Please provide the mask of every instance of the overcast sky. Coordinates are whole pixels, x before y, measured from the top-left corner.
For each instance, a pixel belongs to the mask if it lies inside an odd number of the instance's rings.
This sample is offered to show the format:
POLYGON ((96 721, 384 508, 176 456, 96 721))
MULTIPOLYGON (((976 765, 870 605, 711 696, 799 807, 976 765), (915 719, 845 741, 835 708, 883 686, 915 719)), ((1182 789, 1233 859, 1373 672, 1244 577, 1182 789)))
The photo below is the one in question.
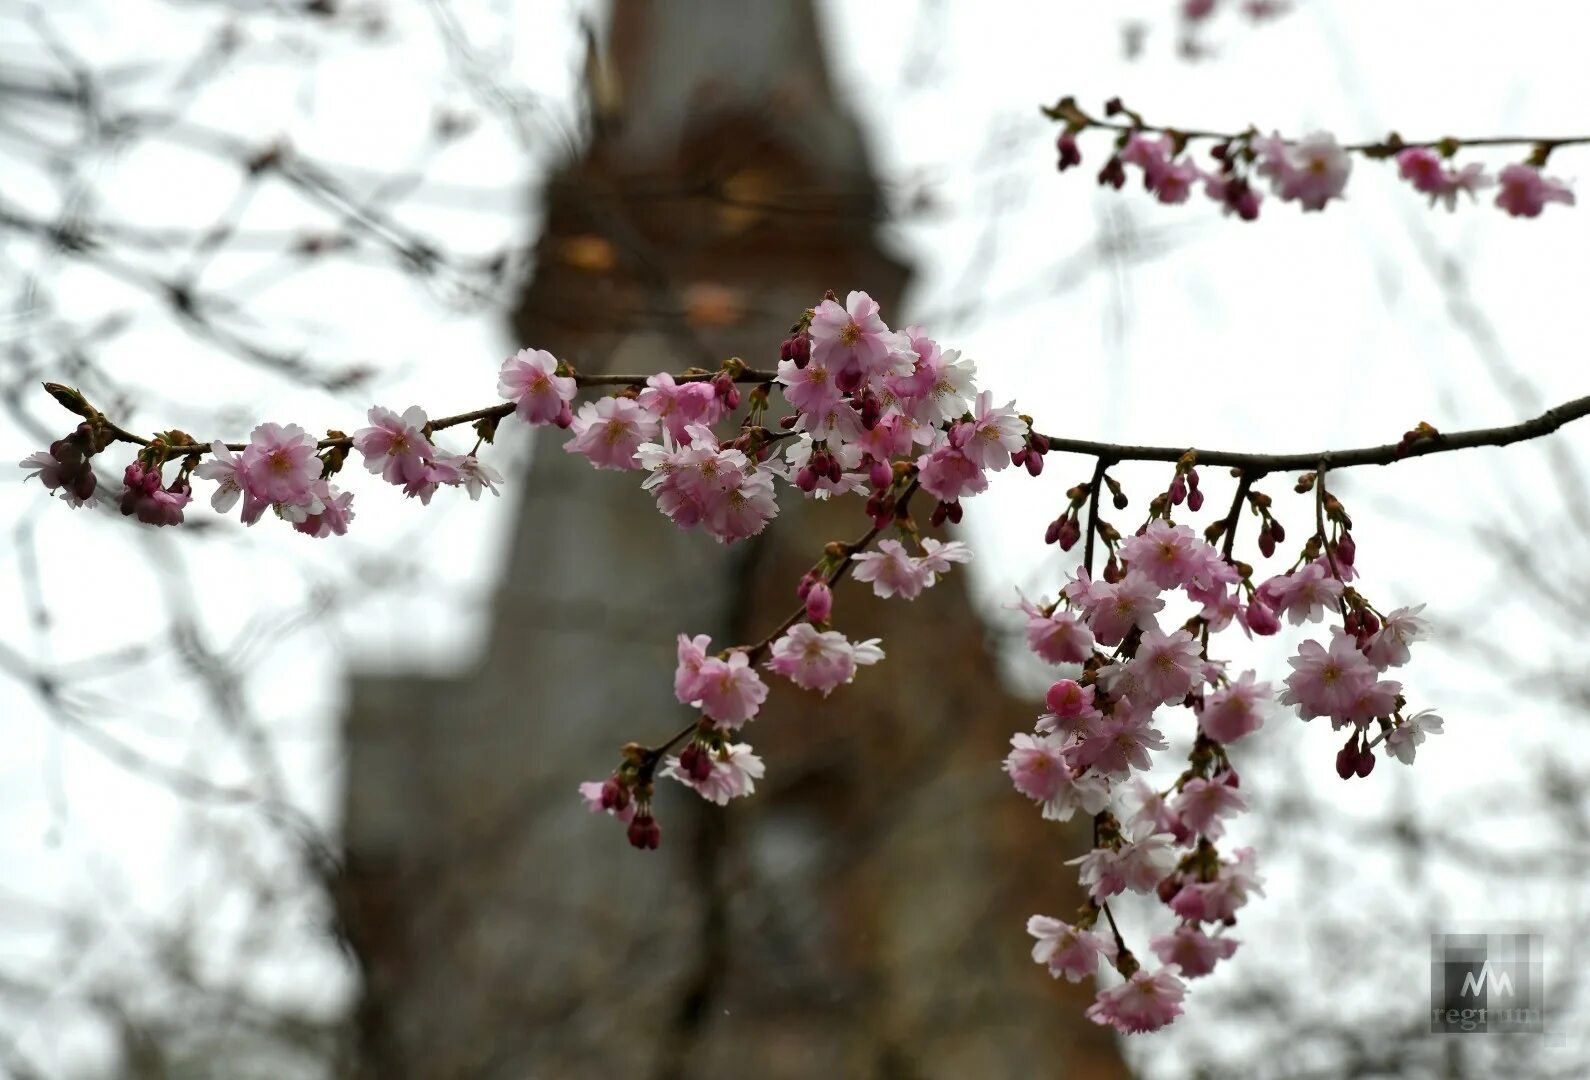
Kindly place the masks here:
MULTIPOLYGON (((884 313, 896 325, 922 320, 939 340, 972 356, 997 402, 1015 398, 1043 430, 1086 438, 1276 452, 1387 443, 1423 419, 1445 430, 1514 422, 1590 388, 1579 332, 1590 265, 1590 206, 1515 222, 1488 204, 1431 212, 1388 165, 1356 160, 1348 203, 1317 215, 1269 202, 1257 225, 1227 221, 1208 203, 1162 208, 1138 190, 1100 192, 1091 182, 1106 141, 1083 136, 1084 169, 1055 174, 1051 129, 1036 107, 1069 92, 1092 108, 1116 93, 1151 120, 1185 126, 1333 131, 1347 141, 1384 135, 1583 134, 1590 76, 1581 56, 1590 17, 1578 4, 1465 5, 1301 3, 1299 12, 1257 29, 1228 18, 1212 29, 1218 57, 1192 64, 1175 55, 1169 2, 1092 4, 935 4, 925 25, 915 3, 828 4, 827 46, 893 188, 930 197, 890 229, 890 242, 918 268, 906 311, 884 313), (1422 251, 1454 259, 1528 393, 1501 383, 1455 320, 1422 251), (1077 253, 1123 231, 1164 252, 1073 274, 1077 253), (1141 57, 1123 59, 1120 27, 1139 16, 1150 29, 1141 57)), ((45 665, 75 670, 163 633, 176 614, 159 575, 176 567, 195 585, 202 636, 245 665, 247 701, 288 753, 286 783, 294 800, 324 820, 335 800, 337 702, 346 665, 455 667, 478 646, 484 599, 501 564, 512 499, 475 505, 446 493, 426 512, 353 469, 358 518, 347 540, 312 543, 278 526, 156 545, 129 521, 49 505, 35 486, 0 485, 0 518, 19 542, 0 553, 0 643, 45 665), (306 632, 282 625, 318 589, 348 589, 343 546, 414 585, 338 611, 306 632), (32 617, 41 602, 56 618, 43 628, 32 617)), ((0 758, 0 922, 27 931, 7 935, 5 970, 47 970, 66 950, 55 915, 85 909, 102 924, 62 988, 121 978, 147 927, 175 924, 227 871, 201 858, 183 804, 50 718, 25 686, 0 681, 7 736, 0 758)), ((1533 505, 1549 530, 1558 498, 1537 447, 1443 455, 1336 481, 1356 521, 1365 592, 1382 608, 1413 602, 1541 659, 1574 652, 1548 636, 1473 531, 1490 516, 1533 505)), ((393 43, 375 49, 332 42, 310 81, 297 60, 252 66, 205 97, 194 120, 266 137, 282 132, 323 160, 377 170, 414 161, 436 101, 470 106, 435 42, 426 4, 392 2, 393 43)), ((262 287, 253 303, 272 330, 380 367, 378 402, 451 413, 491 401, 499 358, 512 348, 496 311, 453 310, 397 274, 346 267, 262 287)), ((1539 750, 1586 764, 1565 736, 1573 716, 1511 688, 1511 673, 1435 647, 1401 673, 1415 707, 1437 707, 1448 726, 1411 771, 1386 762, 1369 781, 1342 785, 1331 770, 1336 738, 1281 716, 1262 735, 1302 746, 1308 784, 1347 817, 1366 818, 1402 801, 1448 815, 1478 779, 1503 783, 1539 750)), ((138 399, 134 426, 212 428, 217 410, 239 438, 256 418, 352 430, 370 393, 326 395, 217 358, 152 311, 98 358, 138 399)), ((239 740, 217 730, 191 685, 171 686, 161 647, 133 682, 115 672, 73 687, 72 704, 120 741, 227 786, 251 778, 239 740)), ((508 230, 529 231, 527 184, 537 172, 511 133, 489 122, 437 160, 436 194, 405 209, 405 220, 467 250, 488 250, 508 230)), ((1092 462, 1054 457, 1038 482, 1008 471, 967 508, 979 595, 994 614, 1016 587, 1053 591, 1065 567, 1040 543, 1044 525, 1092 462)), ((114 212, 155 225, 210 221, 234 195, 235 172, 159 142, 102 164, 101 192, 114 212)), ((549 106, 539 135, 552 142, 569 131, 568 87, 580 55, 572 7, 458 3, 461 20, 484 41, 514 30, 503 70, 549 106)), ((59 16, 59 31, 96 62, 161 62, 188 52, 206 20, 183 5, 104 3, 59 16)), ((258 974, 287 998, 333 1010, 350 990, 339 960, 309 911, 287 922, 258 974)), ((1450 875, 1431 886, 1452 918, 1544 922, 1586 908, 1579 889, 1501 902, 1480 878, 1450 875)), ((61 1009, 9 1030, 34 1059, 80 1065, 100 1052, 62 993, 61 1009)), ((1295 925, 1336 906, 1283 879, 1245 922, 1246 937, 1281 947, 1295 925)), ((81 320, 137 302, 101 274, 56 267, 64 318, 81 320)), ((53 187, 23 160, 0 158, 4 197, 48 215, 53 187)), ((209 963, 227 965, 242 916, 223 903, 203 912, 209 963)), ((252 227, 304 223, 302 203, 266 190, 246 212, 252 227)), ((1413 939, 1390 992, 1425 993, 1427 942, 1413 939)), ((244 257, 217 259, 208 282, 250 286, 266 269, 244 257)), ((1164 470, 1120 468, 1137 515, 1164 470)), ((1264 484, 1299 537, 1308 520, 1280 476, 1264 484)), ((1245 652, 1227 643, 1237 663, 1285 667, 1275 642, 1245 652)), ((1590 153, 1565 149, 1551 169, 1570 178, 1590 175, 1590 153)), ((1203 524, 1227 503, 1230 480, 1211 469, 1203 524)), ((1590 462, 1590 425, 1557 436, 1578 462, 1590 462)), ((272 840, 241 813, 232 824, 272 863, 272 840)), ((7 425, 0 449, 12 461, 39 447, 7 425)), ((507 438, 496 463, 521 465, 526 441, 507 438)), ((65 415, 42 401, 31 414, 65 432, 65 415)), ((8 49, 29 38, 19 21, 0 26, 8 49)), ((19 315, 0 326, 8 341, 26 330, 19 315)))

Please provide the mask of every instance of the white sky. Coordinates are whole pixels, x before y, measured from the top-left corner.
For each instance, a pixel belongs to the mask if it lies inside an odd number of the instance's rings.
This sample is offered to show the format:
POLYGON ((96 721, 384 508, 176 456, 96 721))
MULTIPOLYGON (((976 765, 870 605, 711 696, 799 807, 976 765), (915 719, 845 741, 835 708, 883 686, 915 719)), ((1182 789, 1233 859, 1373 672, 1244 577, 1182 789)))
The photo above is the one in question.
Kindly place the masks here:
MULTIPOLYGON (((891 241, 918 266, 915 290, 894 325, 917 321, 979 361, 982 385, 1031 412, 1044 430, 1081 437, 1280 452, 1389 442, 1422 419, 1444 430, 1512 422, 1590 389, 1575 335, 1590 265, 1590 208, 1551 208, 1539 221, 1514 222, 1487 204, 1433 213, 1383 165, 1357 161, 1348 204, 1315 216, 1269 202, 1257 226, 1226 221, 1208 203, 1162 208, 1139 191, 1099 192, 1091 181, 1107 142, 1084 135, 1085 167, 1058 177, 1040 104, 1070 92, 1091 108, 1117 93, 1151 120, 1205 127, 1328 128, 1347 140, 1385 134, 1581 134, 1590 75, 1580 56, 1590 15, 1570 4, 1455 5, 1409 2, 1315 4, 1261 29, 1221 22, 1218 60, 1188 65, 1170 47, 1169 4, 940 4, 924 29, 912 3, 829 4, 828 42, 845 88, 870 130, 884 174, 907 187, 928 184, 940 211, 895 228, 891 241), (1456 261, 1537 401, 1510 401, 1455 324, 1413 238, 1419 229, 1456 261), (1169 253, 1052 289, 1058 271, 1113 221, 1146 237, 1168 229, 1169 253), (1138 62, 1122 60, 1118 27, 1135 14, 1157 26, 1138 62), (975 319, 932 318, 971 303, 975 319)), ((242 657, 255 716, 288 753, 286 781, 297 803, 327 821, 339 769, 333 734, 345 665, 455 667, 479 644, 481 604, 500 565, 512 501, 474 505, 444 496, 426 513, 351 469, 359 516, 346 542, 313 543, 277 527, 155 545, 132 523, 45 504, 36 487, 0 486, 0 520, 32 538, 0 555, 0 644, 66 670, 163 634, 174 615, 158 583, 166 559, 196 584, 205 639, 242 657), (413 585, 344 609, 310 633, 279 628, 316 588, 346 589, 349 549, 413 585), (38 562, 54 624, 32 625, 25 550, 38 562)), ((30 957, 78 954, 48 1009, 12 1032, 27 1055, 72 1075, 101 1054, 71 999, 87 985, 126 979, 150 932, 200 910, 205 964, 233 966, 248 900, 214 884, 228 873, 197 846, 186 806, 53 723, 23 686, 0 681, 8 738, 0 752, 0 919, 15 930, 0 949, 0 970, 29 970, 30 957), (67 947, 56 914, 87 910, 98 925, 87 949, 67 947)), ((1365 592, 1382 607, 1424 600, 1436 622, 1462 617, 1538 656, 1559 651, 1523 602, 1496 605, 1498 563, 1473 537, 1506 485, 1548 513, 1555 499, 1536 447, 1446 455, 1337 480, 1356 522, 1365 592)), ((290 64, 227 80, 193 119, 265 137, 283 131, 323 160, 380 170, 413 159, 437 98, 468 105, 429 36, 425 4, 392 3, 399 45, 331 49, 307 88, 290 64)), ((451 313, 390 272, 303 274, 262 293, 257 311, 333 355, 375 363, 385 374, 374 399, 445 414, 489 402, 504 341, 496 312, 451 313)), ((1343 814, 1367 818, 1405 798, 1432 815, 1460 809, 1483 761, 1486 782, 1502 784, 1538 749, 1569 756, 1567 717, 1537 699, 1508 697, 1509 674, 1430 648, 1401 674, 1416 706, 1437 706, 1448 726, 1411 771, 1384 762, 1368 782, 1337 782, 1331 733, 1282 716, 1261 737, 1304 747, 1307 784, 1343 814)), ((142 396, 133 425, 193 424, 220 406, 241 436, 252 416, 350 430, 365 395, 325 396, 216 359, 156 313, 102 352, 101 364, 142 396)), ((73 692, 94 724, 141 751, 228 785, 251 782, 239 745, 160 662, 136 684, 112 674, 73 692)), ((1040 481, 1007 473, 967 509, 980 595, 995 612, 1015 585, 1052 589, 1062 567, 1040 541, 1044 525, 1092 462, 1052 457, 1040 481)), ((441 158, 437 181, 467 189, 476 208, 416 207, 403 220, 477 251, 529 226, 518 211, 533 170, 507 135, 489 124, 441 158)), ((209 221, 232 197, 233 173, 160 144, 102 164, 102 189, 112 210, 151 225, 209 221)), ((561 99, 578 59, 570 11, 523 3, 457 6, 485 42, 497 27, 519 28, 503 68, 530 91, 561 99)), ((62 32, 96 61, 181 55, 201 22, 190 10, 143 2, 61 19, 62 32)), ((286 916, 256 976, 286 999, 329 1011, 344 1001, 350 985, 313 910, 286 916)), ((1482 879, 1450 877, 1434 887, 1452 917, 1545 922, 1586 909, 1577 892, 1492 900, 1482 879)), ((1284 870, 1270 900, 1255 904, 1243 936, 1281 950, 1292 929, 1343 901, 1300 896, 1284 870)), ((66 269, 58 281, 73 319, 132 302, 100 274, 66 269)), ((51 186, 20 161, 0 161, 4 198, 48 215, 51 186)), ((245 219, 257 227, 305 222, 301 202, 267 193, 245 219)), ((1134 522, 1163 468, 1118 469, 1135 502, 1117 523, 1134 522)), ((1299 540, 1308 520, 1277 477, 1263 485, 1299 540)), ((1424 999, 1427 942, 1407 945, 1406 994, 1424 999)), ((204 280, 214 288, 261 271, 257 261, 220 259, 204 280)), ((274 866, 282 856, 243 811, 228 820, 274 866)), ((1227 504, 1229 479, 1206 469, 1207 522, 1227 504)), ((1563 150, 1552 171, 1590 177, 1590 153, 1563 150)), ((13 461, 38 447, 11 429, 0 431, 0 454, 13 461)), ((1579 462, 1590 461, 1590 425, 1558 436, 1579 462)), ((1279 675, 1279 646, 1246 660, 1279 675)), ((498 463, 521 463, 526 446, 508 438, 498 463)), ((65 430, 65 416, 44 402, 33 414, 65 430)))

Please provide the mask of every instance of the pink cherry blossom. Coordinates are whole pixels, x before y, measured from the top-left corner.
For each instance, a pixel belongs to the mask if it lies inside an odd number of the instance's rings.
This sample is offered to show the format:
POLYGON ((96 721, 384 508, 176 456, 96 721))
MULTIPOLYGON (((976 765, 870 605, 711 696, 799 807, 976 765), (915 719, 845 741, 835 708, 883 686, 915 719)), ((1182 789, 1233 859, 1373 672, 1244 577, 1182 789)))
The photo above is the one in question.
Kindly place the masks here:
POLYGON ((574 398, 577 388, 574 378, 557 374, 558 361, 549 351, 526 348, 504 361, 499 372, 498 392, 502 398, 515 402, 515 414, 528 423, 567 426, 571 418, 569 402, 574 398))
POLYGON ((192 471, 199 477, 217 482, 217 488, 211 497, 211 505, 217 512, 226 513, 235 505, 243 493, 242 482, 239 474, 242 464, 242 457, 234 454, 223 442, 218 440, 212 443, 212 457, 199 465, 192 471))
POLYGON ((700 697, 701 669, 707 658, 711 643, 711 636, 705 635, 690 636, 680 633, 677 640, 677 664, 674 685, 676 699, 682 704, 689 704, 700 697))
POLYGON ((704 751, 711 765, 711 770, 704 779, 696 779, 681 768, 679 757, 669 756, 659 774, 674 779, 695 790, 705 799, 719 805, 726 805, 731 798, 747 796, 755 791, 755 781, 765 776, 765 765, 748 744, 725 744, 720 751, 704 751))
POLYGON ((1133 769, 1143 770, 1150 767, 1149 750, 1165 750, 1168 745, 1160 731, 1152 726, 1152 715, 1135 713, 1119 700, 1113 712, 1097 721, 1085 739, 1068 747, 1065 752, 1067 762, 1078 772, 1089 767, 1105 775, 1124 775, 1133 769))
POLYGON ((584 455, 597 469, 632 470, 641 468, 636 452, 641 444, 656 439, 659 429, 659 420, 635 399, 614 396, 584 403, 569 427, 575 435, 564 446, 565 451, 584 455))
POLYGON ((785 400, 801 414, 821 414, 840 405, 843 395, 826 365, 813 361, 799 367, 792 361, 780 361, 777 370, 777 381, 782 385, 785 400))
POLYGON ((1355 638, 1335 627, 1329 649, 1312 640, 1301 641, 1297 655, 1287 661, 1294 670, 1285 680, 1287 689, 1280 698, 1281 703, 1298 706, 1300 716, 1306 720, 1318 716, 1345 716, 1359 697, 1375 680, 1375 671, 1357 648, 1355 638))
MULTIPOLYGON (((24 481, 37 477, 46 490, 58 493, 60 499, 74 508, 94 503, 98 481, 90 461, 91 453, 86 453, 91 435, 72 435, 54 442, 48 450, 34 453, 20 462, 20 467, 27 472, 24 481)), ((87 425, 80 425, 79 432, 83 432, 87 425)))
POLYGON ((1187 882, 1171 900, 1169 906, 1177 916, 1191 921, 1226 922, 1235 919, 1235 914, 1253 894, 1264 895, 1262 884, 1254 869, 1254 851, 1250 846, 1235 851, 1236 861, 1222 863, 1214 880, 1207 882, 1187 882))
POLYGON ((1257 683, 1255 671, 1244 671, 1240 679, 1210 693, 1206 696, 1198 713, 1198 724, 1206 736, 1220 743, 1231 743, 1250 734, 1263 725, 1265 708, 1271 697, 1270 683, 1257 683))
POLYGON ((983 470, 1000 471, 1011 463, 1011 454, 1024 447, 1028 426, 1015 411, 1013 402, 998 408, 992 407, 992 393, 984 390, 977 398, 973 420, 962 428, 965 433, 963 442, 959 444, 966 457, 983 470))
POLYGON ((268 423, 255 427, 235 475, 245 493, 257 500, 280 507, 296 507, 311 503, 310 485, 321 475, 322 463, 318 457, 316 440, 297 425, 268 423))
POLYGON ((1224 834, 1224 817, 1247 810, 1246 800, 1237 789, 1220 780, 1194 778, 1184 783, 1173 804, 1174 813, 1192 832, 1204 835, 1213 841, 1224 834))
POLYGON ((1023 598, 1018 605, 1027 617, 1025 631, 1028 648, 1042 659, 1051 664, 1072 663, 1083 663, 1093 655, 1094 637, 1090 628, 1073 613, 1058 608, 1046 615, 1042 609, 1023 598))
POLYGON ((942 502, 952 502, 968 496, 977 494, 987 489, 988 482, 983 470, 964 450, 946 442, 932 451, 918 457, 916 462, 921 488, 942 502))
POLYGON ((1088 599, 1087 614, 1089 623, 1100 645, 1111 646, 1119 644, 1129 630, 1135 627, 1145 630, 1157 629, 1155 614, 1164 608, 1165 602, 1159 598, 1159 590, 1145 574, 1131 569, 1120 582, 1113 584, 1103 581, 1094 581, 1086 587, 1088 599))
POLYGON ((436 452, 423 430, 429 421, 425 413, 419 406, 412 406, 400 415, 378 405, 367 412, 371 426, 357 430, 353 436, 353 446, 363 455, 366 468, 392 484, 403 485, 424 479, 429 461, 436 452))
POLYGON ((876 638, 852 644, 838 631, 817 631, 810 623, 802 622, 795 625, 773 644, 767 667, 805 689, 818 691, 826 697, 836 686, 851 683, 859 665, 872 665, 883 659, 884 654, 876 638))
POLYGON ((953 349, 944 351, 932 362, 919 361, 911 383, 913 387, 926 383, 928 388, 912 394, 905 393, 891 382, 891 390, 899 399, 902 412, 918 426, 915 430, 916 441, 925 443, 930 440, 932 431, 942 425, 957 420, 970 410, 975 394, 976 364, 953 349))
POLYGON ((1385 740, 1388 751, 1405 765, 1413 765, 1418 747, 1424 744, 1428 735, 1443 733, 1444 719, 1430 710, 1423 710, 1406 718, 1386 735, 1385 740))
POLYGON ((879 543, 877 551, 858 554, 854 558, 854 576, 857 581, 872 584, 875 595, 886 599, 897 594, 907 600, 913 600, 935 580, 933 571, 909 555, 901 541, 890 539, 879 543))
POLYGON ((1181 1003, 1185 994, 1185 985, 1176 975, 1174 968, 1165 967, 1151 974, 1145 970, 1139 970, 1121 985, 1100 991, 1094 1003, 1085 1012, 1087 1018, 1098 1024, 1112 1027, 1123 1034, 1150 1032, 1164 1027, 1182 1013, 1181 1003))
POLYGON ((1254 139, 1251 144, 1258 157, 1257 171, 1271 180, 1274 193, 1284 201, 1298 201, 1305 211, 1320 211, 1332 199, 1341 198, 1351 171, 1352 159, 1329 132, 1315 132, 1295 142, 1287 142, 1276 136, 1254 139))
POLYGON ((1367 659, 1378 670, 1382 671, 1405 664, 1410 659, 1410 644, 1429 635, 1430 623, 1419 616, 1426 605, 1420 604, 1412 607, 1400 607, 1387 614, 1381 627, 1370 639, 1364 651, 1367 659))
POLYGON ((825 300, 815 309, 811 323, 812 363, 822 365, 832 372, 842 390, 858 389, 872 379, 892 375, 910 375, 918 359, 908 339, 891 331, 881 319, 877 302, 864 292, 853 291, 848 294, 844 308, 833 300, 825 300))
POLYGON ((688 428, 695 425, 709 426, 720 420, 726 409, 709 382, 694 381, 678 385, 670 374, 664 372, 652 375, 647 380, 647 385, 638 396, 638 403, 646 413, 658 420, 676 442, 689 442, 688 428))
POLYGON ((473 454, 463 455, 443 455, 444 464, 458 474, 453 483, 464 488, 472 501, 478 501, 483 491, 489 490, 492 494, 500 496, 499 485, 505 482, 502 474, 473 454))
POLYGON ((294 524, 295 530, 317 538, 324 538, 331 535, 345 535, 355 514, 351 507, 354 496, 353 492, 342 492, 325 481, 315 481, 312 494, 320 509, 294 524))
POLYGON ((1037 939, 1032 948, 1032 957, 1036 963, 1047 966, 1054 978, 1064 977, 1069 981, 1078 982, 1097 973, 1100 957, 1113 965, 1117 956, 1117 947, 1110 937, 1075 927, 1051 917, 1034 915, 1027 922, 1027 933, 1037 939))
POLYGON ((1174 526, 1161 519, 1154 519, 1142 533, 1127 538, 1121 542, 1119 553, 1131 568, 1141 572, 1158 587, 1165 590, 1180 588, 1189 583, 1205 567, 1201 550, 1208 547, 1185 525, 1174 526))
POLYGON ((1167 704, 1180 701, 1191 691, 1201 672, 1202 660, 1198 641, 1186 629, 1178 629, 1168 635, 1152 628, 1143 632, 1135 658, 1130 662, 1136 682, 1146 702, 1167 704))
POLYGON ((1166 796, 1139 776, 1134 778, 1125 793, 1127 807, 1133 810, 1126 820, 1128 825, 1135 829, 1140 827, 1147 832, 1168 834, 1177 845, 1190 843, 1194 835, 1175 813, 1166 796))
POLYGON ((1189 979, 1207 975, 1213 970, 1217 962, 1231 958, 1240 942, 1222 936, 1205 934, 1196 923, 1183 923, 1170 933, 1157 935, 1150 939, 1150 948, 1163 964, 1176 966, 1182 976, 1189 979))
POLYGON ((1270 578, 1259 587, 1257 595, 1278 613, 1286 613, 1292 625, 1320 621, 1324 616, 1325 608, 1338 608, 1344 589, 1342 582, 1331 576, 1327 567, 1316 561, 1305 565, 1294 572, 1270 578))
POLYGON ((1076 776, 1062 758, 1063 738, 1054 735, 1034 736, 1019 732, 1011 738, 1012 749, 1002 766, 1017 790, 1042 806, 1043 817, 1048 820, 1068 821, 1078 809, 1090 814, 1100 812, 1108 802, 1109 794, 1107 783, 1097 776, 1076 776))
POLYGON ((1474 162, 1459 169, 1449 169, 1434 151, 1427 148, 1409 148, 1398 154, 1397 159, 1400 176, 1411 183, 1415 189, 1430 196, 1430 205, 1443 204, 1448 211, 1455 210, 1458 194, 1466 194, 1473 200, 1478 190, 1495 182, 1485 174, 1483 166, 1474 162))
POLYGON ((1496 205, 1513 217, 1538 217, 1549 203, 1574 205, 1576 201, 1573 191, 1562 181, 1544 176, 1536 167, 1524 164, 1510 164, 1502 169, 1499 175, 1500 190, 1495 201, 1496 205))
POLYGON ((925 537, 921 542, 923 553, 919 560, 920 566, 934 575, 929 581, 929 585, 936 583, 936 575, 948 573, 953 563, 969 563, 973 556, 971 549, 964 542, 958 541, 943 542, 931 537, 925 537))
POLYGON ((1134 826, 1130 839, 1123 840, 1118 849, 1096 848, 1080 857, 1066 861, 1068 865, 1079 865, 1079 878, 1096 903, 1101 902, 1110 896, 1129 890, 1144 893, 1152 892, 1175 866, 1177 858, 1170 836, 1162 833, 1152 833, 1146 825, 1134 826))
POLYGON ((729 653, 727 659, 708 657, 701 662, 694 683, 695 698, 689 703, 698 708, 721 729, 735 730, 755 716, 769 691, 753 667, 744 651, 736 650, 729 653))

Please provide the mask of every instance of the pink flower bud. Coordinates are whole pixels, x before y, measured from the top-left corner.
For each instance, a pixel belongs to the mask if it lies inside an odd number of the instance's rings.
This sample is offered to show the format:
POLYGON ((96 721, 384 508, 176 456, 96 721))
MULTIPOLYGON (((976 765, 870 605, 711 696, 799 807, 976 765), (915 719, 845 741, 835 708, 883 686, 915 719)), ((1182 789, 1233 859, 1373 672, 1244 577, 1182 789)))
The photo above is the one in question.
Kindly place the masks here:
POLYGON ((960 502, 957 500, 947 504, 948 518, 952 524, 959 524, 962 519, 963 511, 960 502))
POLYGON ((1040 455, 1044 455, 1049 452, 1050 446, 1048 438, 1040 433, 1032 432, 1030 435, 1028 444, 1031 451, 1040 455))
POLYGON ((562 429, 567 429, 572 425, 574 417, 572 410, 568 402, 562 402, 558 413, 554 421, 555 425, 562 429))
POLYGON ((1272 530, 1267 526, 1260 531, 1258 538, 1258 546, 1261 553, 1265 558, 1273 557, 1276 547, 1276 538, 1272 530))
POLYGON ((1340 778, 1346 780, 1352 778, 1357 768, 1357 753, 1353 742, 1349 742, 1346 746, 1340 749, 1336 757, 1336 770, 1340 778))
POLYGON ((1044 534, 1044 543, 1050 546, 1059 542, 1062 525, 1066 519, 1058 518, 1049 523, 1044 534))
POLYGON ((1194 488, 1188 492, 1187 503, 1189 510, 1196 512, 1200 510, 1204 502, 1204 497, 1202 491, 1194 488))
POLYGON ((865 378, 865 374, 859 366, 852 363, 845 366, 837 373, 834 379, 835 386, 844 394, 851 394, 860 387, 865 378))
POLYGON ((887 462, 874 459, 870 467, 870 480, 873 487, 883 489, 889 487, 893 480, 893 470, 887 462))
POLYGON ((1372 750, 1364 749, 1358 754, 1356 762, 1356 774, 1361 778, 1367 777, 1374 770, 1376 759, 1372 750))
POLYGON ((809 464, 799 469, 796 475, 796 485, 804 492, 810 493, 816 490, 819 479, 818 472, 809 464))
POLYGON ((1279 632, 1281 625, 1278 615, 1263 601, 1256 598, 1246 608, 1246 626, 1255 634, 1261 636, 1270 636, 1279 632))
POLYGON ((832 612, 832 593, 828 584, 819 580, 810 589, 805 599, 805 609, 808 620, 814 624, 827 622, 832 612))
POLYGON ((1187 487, 1182 475, 1176 475, 1170 485, 1169 492, 1171 502, 1175 505, 1180 505, 1185 501, 1187 494, 1187 487))
POLYGON ((1058 536, 1058 543, 1062 550, 1069 551, 1077 542, 1080 538, 1080 529, 1074 517, 1068 516, 1061 520, 1058 536))
POLYGON ((792 361, 797 368, 804 368, 810 360, 811 344, 810 334, 806 331, 802 330, 797 332, 783 342, 780 348, 780 359, 792 361))
POLYGON ((1350 532, 1343 532, 1340 537, 1335 552, 1335 556, 1338 561, 1348 566, 1353 566, 1356 554, 1356 545, 1353 540, 1350 532))
POLYGON ((935 507, 930 516, 930 524, 935 527, 943 525, 949 516, 948 507, 946 503, 940 502, 935 507))
POLYGON ((714 772, 711 752, 699 744, 693 742, 682 751, 679 758, 679 769, 691 779, 699 783, 705 781, 714 772))
POLYGON ((1025 466, 1029 474, 1034 477, 1039 476, 1042 472, 1044 460, 1042 456, 1035 453, 1031 453, 1026 456, 1025 466))

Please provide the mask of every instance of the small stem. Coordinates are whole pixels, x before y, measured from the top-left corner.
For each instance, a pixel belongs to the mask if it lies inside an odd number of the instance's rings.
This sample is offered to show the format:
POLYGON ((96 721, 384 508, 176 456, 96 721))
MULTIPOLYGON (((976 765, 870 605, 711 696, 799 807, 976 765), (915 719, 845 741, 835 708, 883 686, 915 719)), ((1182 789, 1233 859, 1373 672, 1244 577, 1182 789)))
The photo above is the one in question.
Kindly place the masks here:
POLYGON ((1236 493, 1225 521, 1222 554, 1227 563, 1232 561, 1236 531, 1240 518, 1240 511, 1253 482, 1262 477, 1263 473, 1257 470, 1241 469, 1239 473, 1238 484, 1236 493))
POLYGON ((1084 566, 1091 579, 1093 571, 1094 542, 1098 519, 1098 511, 1104 475, 1113 462, 1108 456, 1101 454, 1098 458, 1090 486, 1088 514, 1089 518, 1084 551, 1084 566))

